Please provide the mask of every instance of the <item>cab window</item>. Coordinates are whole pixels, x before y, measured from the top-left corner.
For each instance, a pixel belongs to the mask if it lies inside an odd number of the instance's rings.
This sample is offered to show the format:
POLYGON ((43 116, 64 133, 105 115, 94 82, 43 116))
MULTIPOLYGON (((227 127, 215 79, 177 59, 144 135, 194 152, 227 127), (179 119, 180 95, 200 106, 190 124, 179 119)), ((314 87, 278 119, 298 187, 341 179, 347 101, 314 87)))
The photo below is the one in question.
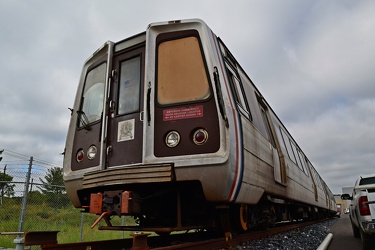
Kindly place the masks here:
POLYGON ((210 96, 210 89, 204 62, 200 47, 198 38, 193 36, 161 42, 158 46, 157 52, 158 56, 157 61, 157 100, 160 105, 166 105, 191 102, 208 99, 210 96))
POLYGON ((134 58, 123 61, 120 65, 119 93, 118 106, 118 115, 133 113, 139 111, 140 87, 140 81, 141 77, 140 68, 140 56, 134 58))
POLYGON ((89 71, 86 77, 84 90, 83 93, 81 105, 81 110, 78 112, 80 116, 79 121, 79 127, 82 127, 94 122, 100 120, 103 108, 104 92, 105 81, 106 73, 106 62, 89 71))

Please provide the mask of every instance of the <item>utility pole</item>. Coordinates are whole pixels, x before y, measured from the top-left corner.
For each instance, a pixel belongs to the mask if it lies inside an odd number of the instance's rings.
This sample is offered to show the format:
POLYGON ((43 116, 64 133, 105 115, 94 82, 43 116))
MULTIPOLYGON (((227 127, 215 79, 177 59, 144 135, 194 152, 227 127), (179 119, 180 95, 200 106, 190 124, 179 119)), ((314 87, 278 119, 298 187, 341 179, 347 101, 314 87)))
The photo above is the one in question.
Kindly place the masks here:
MULTIPOLYGON (((3 204, 3 200, 4 194, 5 182, 4 183, 2 186, 1 196, 0 203, 1 207, 3 204)), ((7 165, 4 166, 4 172, 3 170, 4 176, 4 181, 5 181, 5 177, 7 165)))
POLYGON ((19 232, 22 232, 23 230, 24 219, 26 210, 27 199, 29 186, 30 181, 31 173, 33 158, 31 155, 29 162, 28 171, 26 176, 26 180, 24 188, 24 193, 22 202, 22 206, 20 218, 19 227, 19 232))
MULTIPOLYGON (((0 203, 1 207, 3 205, 3 201, 4 191, 5 181, 2 186, 2 190, 1 194, 0 203)), ((4 149, 0 150, 0 161, 4 158, 1 156, 4 151, 4 149)), ((5 173, 7 164, 6 166, 5 164, 4 171, 4 182, 5 180, 5 173)))
MULTIPOLYGON (((4 192, 5 182, 4 183, 2 186, 2 189, 0 203, 1 207, 3 204, 3 200, 4 192)), ((4 151, 4 149, 0 150, 0 161, 4 158, 1 156, 4 151)), ((5 181, 5 177, 6 169, 7 165, 5 165, 4 170, 4 181, 5 181)))
POLYGON ((33 185, 33 179, 31 179, 31 181, 29 193, 32 193, 33 185))
POLYGON ((31 155, 29 162, 28 171, 26 176, 26 180, 24 188, 24 193, 22 203, 21 213, 20 217, 18 233, 19 233, 14 241, 13 241, 16 245, 16 250, 24 250, 24 239, 22 238, 23 232, 23 228, 24 220, 26 209, 27 199, 29 186, 31 174, 32 165, 33 161, 33 157, 31 155))

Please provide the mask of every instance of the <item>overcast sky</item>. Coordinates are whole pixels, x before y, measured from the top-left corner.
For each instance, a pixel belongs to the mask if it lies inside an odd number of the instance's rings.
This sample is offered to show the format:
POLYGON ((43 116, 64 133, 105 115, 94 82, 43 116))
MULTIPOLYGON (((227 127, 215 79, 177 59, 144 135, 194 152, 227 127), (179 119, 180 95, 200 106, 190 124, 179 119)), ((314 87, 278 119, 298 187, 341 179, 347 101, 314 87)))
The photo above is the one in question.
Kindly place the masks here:
MULTIPOLYGON (((235 1, 201 0, 177 1, 151 0, 123 1, 67 0, 60 1, 38 0, 21 1, 17 0, 0 0, 0 149, 9 150, 62 166, 63 157, 59 154, 63 152, 70 115, 68 107, 72 107, 79 77, 84 61, 108 39, 115 42, 144 31, 149 23, 176 19, 197 18, 204 20, 229 48, 334 193, 341 193, 341 187, 352 186, 359 175, 375 173, 375 1, 369 0, 314 0, 310 1, 290 0, 251 0, 235 1)), ((4 166, 4 162, 0 162, 0 171, 4 166)))

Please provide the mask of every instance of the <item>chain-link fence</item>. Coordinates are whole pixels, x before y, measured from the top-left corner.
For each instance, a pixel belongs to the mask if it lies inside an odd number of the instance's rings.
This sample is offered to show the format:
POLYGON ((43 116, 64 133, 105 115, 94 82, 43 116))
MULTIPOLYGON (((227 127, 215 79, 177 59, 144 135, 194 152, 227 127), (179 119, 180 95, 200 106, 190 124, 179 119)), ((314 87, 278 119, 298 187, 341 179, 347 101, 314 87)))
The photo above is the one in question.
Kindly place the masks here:
MULTIPOLYGON (((73 207, 66 193, 63 183, 63 175, 62 168, 56 167, 44 166, 33 164, 31 157, 28 165, 13 165, 11 164, 0 166, 0 234, 0 248, 5 247, 15 247, 14 240, 16 235, 5 235, 2 233, 17 232, 44 231, 59 231, 58 238, 58 243, 66 243, 84 241, 115 239, 129 237, 122 232, 110 231, 100 231, 96 229, 89 228, 99 216, 84 213, 80 213, 79 209, 73 207)), ((124 224, 124 218, 113 218, 117 223, 124 224)))

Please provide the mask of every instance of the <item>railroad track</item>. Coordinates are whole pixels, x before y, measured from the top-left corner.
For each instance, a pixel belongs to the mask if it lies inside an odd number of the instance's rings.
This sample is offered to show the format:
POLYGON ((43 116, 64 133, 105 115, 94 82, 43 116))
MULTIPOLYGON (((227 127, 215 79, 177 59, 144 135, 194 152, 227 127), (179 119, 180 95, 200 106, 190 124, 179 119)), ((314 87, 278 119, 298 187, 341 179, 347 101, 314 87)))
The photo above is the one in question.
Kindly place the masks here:
POLYGON ((182 249, 186 250, 193 249, 229 249, 244 242, 260 239, 310 225, 322 222, 320 221, 312 221, 308 222, 305 222, 283 225, 260 231, 253 231, 238 235, 232 235, 227 233, 225 237, 221 234, 209 232, 203 232, 180 234, 175 234, 168 236, 153 236, 148 237, 149 234, 133 234, 133 239, 125 239, 75 243, 57 244, 57 232, 33 232, 27 233, 25 236, 25 245, 41 245, 41 249, 56 250, 63 250, 67 249, 78 250, 93 250, 112 249, 110 250, 120 249, 145 250, 145 249, 168 250, 182 249), (46 233, 49 235, 46 238, 46 233))
POLYGON ((212 249, 229 249, 244 242, 251 241, 259 239, 268 237, 299 228, 305 227, 311 225, 322 222, 323 221, 311 221, 307 222, 297 223, 279 226, 265 230, 259 231, 254 231, 238 235, 227 235, 227 237, 220 237, 213 239, 203 240, 198 242, 194 242, 182 243, 178 245, 172 246, 160 247, 155 249, 162 250, 175 250, 179 249, 190 250, 203 249, 201 250, 212 249))

